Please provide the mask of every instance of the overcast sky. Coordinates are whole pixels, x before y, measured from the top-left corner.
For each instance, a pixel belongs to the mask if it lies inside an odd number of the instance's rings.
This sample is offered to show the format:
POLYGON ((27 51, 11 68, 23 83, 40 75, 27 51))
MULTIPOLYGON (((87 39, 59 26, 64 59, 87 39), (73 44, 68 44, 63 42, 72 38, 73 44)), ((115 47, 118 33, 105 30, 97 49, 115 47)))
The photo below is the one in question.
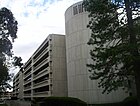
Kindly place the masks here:
POLYGON ((0 0, 0 7, 6 7, 11 10, 14 15, 14 16, 18 22, 18 30, 17 34, 18 38, 15 41, 13 47, 14 54, 17 56, 21 56, 23 60, 23 62, 26 62, 29 58, 39 46, 48 35, 53 33, 56 34, 65 34, 65 25, 64 14, 67 8, 73 4, 82 0, 0 0))

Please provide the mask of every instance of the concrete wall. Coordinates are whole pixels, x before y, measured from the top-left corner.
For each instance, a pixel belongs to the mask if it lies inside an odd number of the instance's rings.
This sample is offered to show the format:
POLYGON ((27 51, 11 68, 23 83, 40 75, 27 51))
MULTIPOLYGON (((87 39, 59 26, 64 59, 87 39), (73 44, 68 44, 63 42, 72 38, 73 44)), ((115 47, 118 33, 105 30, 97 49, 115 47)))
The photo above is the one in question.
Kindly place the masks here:
POLYGON ((51 56, 52 60, 52 79, 53 83, 52 81, 53 86, 51 87, 53 87, 52 94, 54 96, 67 96, 67 77, 66 62, 66 51, 65 36, 63 35, 53 35, 51 36, 52 38, 52 52, 51 56))
POLYGON ((91 33, 89 29, 87 29, 87 25, 89 21, 88 14, 87 12, 83 12, 79 13, 79 5, 83 4, 81 3, 83 2, 79 2, 71 6, 66 10, 65 15, 65 19, 66 37, 66 48, 67 64, 67 68, 68 86, 68 96, 76 97, 81 99, 90 104, 95 103, 102 103, 117 102, 122 100, 128 95, 123 92, 125 91, 121 90, 121 89, 115 92, 113 92, 109 94, 102 94, 102 89, 100 88, 98 88, 98 81, 92 80, 89 79, 90 72, 89 74, 88 69, 86 66, 86 64, 92 62, 89 53, 91 47, 88 46, 87 43, 90 37, 90 33, 91 33), (75 9, 77 5, 77 11, 78 13, 74 15, 74 7, 75 9))
POLYGON ((24 89, 23 82, 23 75, 22 71, 19 71, 19 91, 18 98, 23 99, 23 87, 24 89))

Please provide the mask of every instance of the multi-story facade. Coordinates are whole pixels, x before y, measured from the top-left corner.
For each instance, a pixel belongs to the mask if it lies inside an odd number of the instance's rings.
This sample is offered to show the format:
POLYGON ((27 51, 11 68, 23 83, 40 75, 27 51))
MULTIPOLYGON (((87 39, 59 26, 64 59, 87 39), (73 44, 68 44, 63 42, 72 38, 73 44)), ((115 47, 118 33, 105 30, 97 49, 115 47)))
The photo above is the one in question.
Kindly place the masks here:
MULTIPOLYGON (((66 59, 65 37, 64 35, 50 34, 40 46, 34 53, 26 63, 24 66, 23 75, 23 98, 26 100, 30 100, 34 98, 42 98, 50 96, 67 96, 67 86, 66 67, 66 59)), ((15 77, 19 75, 17 73, 17 75, 15 77)))
POLYGON ((16 75, 13 80, 13 91, 12 96, 15 97, 22 99, 23 99, 23 76, 22 69, 20 69, 20 70, 16 75))
POLYGON ((1 100, 6 100, 11 99, 12 95, 12 92, 0 92, 0 96, 1 94, 0 99, 1 100))
POLYGON ((13 94, 11 94, 15 97, 17 97, 19 93, 19 71, 16 75, 15 77, 14 75, 13 84, 13 94))
POLYGON ((98 87, 98 80, 91 80, 89 77, 91 73, 88 72, 88 67, 85 65, 92 62, 91 58, 89 53, 90 53, 91 48, 87 43, 89 40, 91 32, 87 27, 88 21, 89 23, 88 12, 85 12, 82 6, 82 2, 77 2, 79 3, 74 4, 67 9, 65 13, 65 20, 66 40, 66 47, 67 65, 67 69, 68 89, 68 96, 79 98, 82 100, 87 102, 88 104, 103 103, 117 102, 122 100, 129 95, 127 94, 121 89, 115 92, 113 92, 109 94, 102 94, 103 89, 99 88, 98 87))

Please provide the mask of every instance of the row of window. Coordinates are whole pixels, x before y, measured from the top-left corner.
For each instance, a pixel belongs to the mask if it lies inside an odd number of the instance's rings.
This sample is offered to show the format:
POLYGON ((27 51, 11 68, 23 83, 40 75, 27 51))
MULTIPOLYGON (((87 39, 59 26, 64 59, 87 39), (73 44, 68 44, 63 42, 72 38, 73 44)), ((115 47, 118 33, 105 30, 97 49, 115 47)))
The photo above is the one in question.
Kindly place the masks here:
POLYGON ((80 4, 73 7, 73 15, 75 15, 79 13, 82 13, 84 11, 83 6, 84 5, 80 4))
POLYGON ((49 45, 49 42, 47 42, 38 52, 33 58, 36 59, 49 45))
MULTIPOLYGON (((42 86, 44 87, 37 88, 32 91, 35 93, 47 91, 50 91, 48 84, 47 86, 42 86)), ((31 90, 27 90, 29 91, 24 91, 24 95, 29 94, 31 94, 31 90)))
MULTIPOLYGON (((40 59, 34 63, 33 67, 34 67, 35 70, 37 67, 39 67, 41 63, 42 64, 43 61, 46 61, 47 58, 49 57, 49 52, 48 52, 42 56, 40 59)), ((25 71, 24 76, 26 77, 27 75, 31 73, 32 67, 31 66, 29 68, 27 68, 27 70, 25 71)), ((38 69, 38 70, 42 70, 42 68, 41 69, 38 69)), ((31 64, 31 63, 30 64, 31 64)), ((48 66, 47 67, 48 67, 48 66)), ((45 67, 44 67, 45 68, 45 67)), ((36 71, 37 71, 37 70, 36 71)))

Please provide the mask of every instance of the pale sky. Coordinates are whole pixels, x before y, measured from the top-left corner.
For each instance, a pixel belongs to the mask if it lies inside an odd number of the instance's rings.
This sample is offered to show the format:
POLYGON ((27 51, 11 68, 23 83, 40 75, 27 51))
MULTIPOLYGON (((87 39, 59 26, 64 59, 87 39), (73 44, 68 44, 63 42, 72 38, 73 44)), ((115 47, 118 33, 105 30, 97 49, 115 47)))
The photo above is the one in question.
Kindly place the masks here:
POLYGON ((14 15, 14 16, 18 22, 18 30, 17 34, 18 38, 15 41, 13 45, 13 50, 15 55, 17 56, 21 56, 23 60, 23 62, 26 62, 34 52, 44 40, 48 35, 53 33, 56 34, 65 34, 65 24, 64 15, 67 8, 73 4, 82 0, 0 0, 0 8, 5 7, 6 7, 11 10, 14 15))

